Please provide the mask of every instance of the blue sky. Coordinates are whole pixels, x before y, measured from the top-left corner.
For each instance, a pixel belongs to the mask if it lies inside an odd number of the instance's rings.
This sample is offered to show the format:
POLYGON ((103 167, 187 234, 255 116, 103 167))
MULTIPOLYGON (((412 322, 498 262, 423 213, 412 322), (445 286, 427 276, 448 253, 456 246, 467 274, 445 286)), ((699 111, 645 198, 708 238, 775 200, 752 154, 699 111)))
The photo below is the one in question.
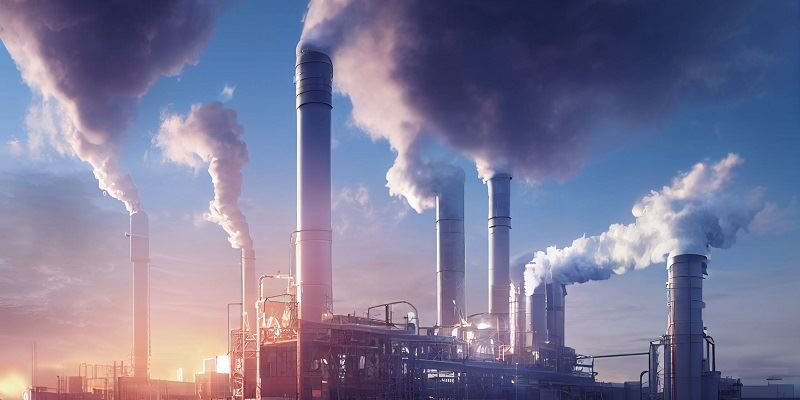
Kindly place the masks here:
MULTIPOLYGON (((788 209, 788 221, 773 233, 743 235, 731 249, 714 251, 706 288, 705 322, 718 342, 718 366, 725 375, 741 376, 755 383, 771 374, 798 378, 800 317, 796 290, 800 277, 796 247, 800 234, 793 208, 800 191, 800 57, 796 48, 771 66, 756 95, 699 102, 680 102, 664 122, 632 130, 605 126, 615 141, 592 143, 591 156, 575 178, 530 186, 513 180, 512 211, 512 255, 553 245, 565 246, 580 235, 602 233, 612 222, 631 223, 631 205, 651 190, 670 183, 671 178, 702 160, 719 160, 732 151, 746 160, 736 181, 741 187, 765 187, 768 199, 788 209)), ((216 100, 225 85, 236 87, 234 97, 225 105, 236 110, 250 151, 241 203, 251 225, 261 274, 286 269, 289 257, 288 239, 295 226, 295 169, 294 51, 301 31, 305 2, 241 1, 222 14, 211 39, 196 65, 188 67, 177 77, 161 78, 141 100, 135 121, 127 132, 123 164, 136 182, 152 221, 153 255, 153 374, 171 378, 176 368, 197 369, 203 356, 224 353, 224 303, 238 299, 236 251, 229 247, 221 228, 198 220, 212 195, 208 174, 166 163, 151 143, 164 110, 185 114, 192 104, 216 100)), ((395 158, 386 141, 374 141, 353 125, 348 98, 336 95, 333 116, 333 167, 334 229, 334 290, 336 313, 347 313, 386 301, 408 299, 420 307, 424 324, 435 318, 435 251, 433 211, 417 214, 400 199, 388 196, 385 174, 395 158), (369 203, 352 202, 352 192, 362 187, 369 192, 369 203)), ((567 302, 567 343, 587 355, 642 350, 666 329, 665 269, 657 265, 608 280, 570 287, 567 302)), ((45 182, 79 184, 99 214, 107 218, 102 232, 119 232, 119 240, 108 251, 93 279, 127 289, 127 255, 122 234, 127 228, 127 215, 119 202, 98 192, 87 165, 47 150, 37 155, 13 155, 8 143, 27 140, 25 118, 32 96, 7 52, 0 52, 0 172, 13 182, 38 172, 54 178, 45 182)), ((470 314, 486 309, 486 190, 471 162, 441 147, 436 150, 466 170, 467 309, 470 314)), ((45 366, 72 371, 77 362, 127 358, 129 300, 121 296, 113 303, 79 305, 119 315, 117 322, 90 352, 64 351, 39 332, 40 349, 52 349, 45 366)), ((600 379, 634 380, 645 367, 645 360, 599 361, 600 379)), ((26 331, 13 323, 0 329, 6 343, 27 344, 26 331)), ((18 266, 0 263, 1 277, 25 273, 18 266)), ((11 302, 0 293, 0 318, 11 311, 11 302)), ((51 224, 63 227, 70 222, 54 214, 51 224)), ((79 326, 74 336, 99 334, 79 326)), ((12 370, 26 371, 25 363, 12 363, 12 370)), ((4 230, 3 235, 14 235, 17 229, 4 230)), ((98 230, 91 219, 86 229, 98 230)), ((21 349, 16 356, 27 361, 21 349)), ((23 309, 35 304, 16 304, 23 309)))

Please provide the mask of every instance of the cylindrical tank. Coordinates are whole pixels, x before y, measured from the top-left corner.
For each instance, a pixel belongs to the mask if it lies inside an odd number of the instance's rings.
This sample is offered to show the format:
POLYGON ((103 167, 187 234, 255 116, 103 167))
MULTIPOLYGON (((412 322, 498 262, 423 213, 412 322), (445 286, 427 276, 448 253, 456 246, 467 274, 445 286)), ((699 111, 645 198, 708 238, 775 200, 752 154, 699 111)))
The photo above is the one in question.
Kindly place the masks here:
POLYGON ((134 377, 145 379, 149 377, 149 265, 149 221, 147 215, 144 211, 138 210, 130 215, 130 258, 133 269, 133 349, 134 377))
MULTIPOLYGON (((437 320, 439 326, 451 327, 460 323, 460 314, 465 316, 465 250, 464 227, 464 177, 462 173, 443 185, 440 189, 436 199, 437 265, 437 320)), ((452 330, 444 328, 443 333, 449 334, 452 330)))
POLYGON ((331 188, 331 124, 333 67, 330 58, 322 52, 302 44, 298 47, 295 79, 296 83, 297 130, 297 228, 296 237, 297 297, 299 304, 299 319, 318 322, 332 313, 331 188))
POLYGON ((503 173, 497 173, 487 181, 488 190, 489 212, 488 218, 489 254, 488 276, 489 292, 489 313, 498 320, 501 344, 508 337, 509 315, 510 253, 510 235, 511 225, 510 204, 511 176, 503 173))
POLYGON ((671 362, 671 392, 672 399, 688 400, 702 400, 703 346, 703 329, 702 310, 704 306, 702 294, 703 279, 707 268, 707 259, 704 255, 688 254, 672 255, 668 261, 668 281, 667 285, 669 309, 668 328, 668 339, 671 362))

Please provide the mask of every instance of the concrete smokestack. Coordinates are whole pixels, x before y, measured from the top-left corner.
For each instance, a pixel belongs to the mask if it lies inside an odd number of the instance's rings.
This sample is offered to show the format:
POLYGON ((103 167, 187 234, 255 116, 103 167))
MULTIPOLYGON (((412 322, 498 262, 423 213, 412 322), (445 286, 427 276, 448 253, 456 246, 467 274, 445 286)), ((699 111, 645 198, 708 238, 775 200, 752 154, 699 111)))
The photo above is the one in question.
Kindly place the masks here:
POLYGON ((133 268, 133 351, 134 377, 145 379, 149 378, 149 288, 149 222, 145 211, 138 210, 130 215, 130 258, 133 268))
POLYGON ((489 204, 488 226, 489 246, 489 312, 498 321, 501 334, 501 343, 507 340, 507 334, 509 327, 509 292, 510 278, 509 274, 510 256, 510 231, 511 227, 510 206, 510 188, 511 176, 507 174, 497 173, 487 181, 489 204))
POLYGON ((318 322, 326 315, 332 313, 331 188, 331 123, 333 66, 328 56, 301 43, 298 47, 296 69, 297 145, 297 230, 296 237, 297 297, 299 304, 299 319, 318 322))
POLYGON ((242 296, 242 328, 248 332, 255 333, 256 327, 256 311, 257 293, 255 271, 255 254, 253 249, 249 247, 245 247, 241 249, 241 266, 242 286, 241 290, 242 296))
MULTIPOLYGON (((465 313, 465 249, 464 226, 464 176, 462 174, 448 181, 436 197, 437 267, 437 320, 439 326, 450 327, 460 323, 459 315, 465 313)), ((449 335, 449 328, 445 333, 449 335)))
POLYGON ((567 294, 565 285, 558 283, 547 283, 545 289, 546 291, 547 339, 550 344, 557 346, 565 346, 565 297, 567 294))
POLYGON ((529 317, 526 322, 532 333, 531 343, 534 349, 538 350, 543 344, 547 342, 547 318, 546 295, 546 289, 545 285, 541 284, 534 289, 533 295, 527 297, 529 306, 527 312, 529 317))
POLYGON ((669 307, 669 313, 667 339, 671 373, 666 378, 671 398, 683 400, 700 400, 702 396, 703 350, 703 328, 702 312, 704 305, 702 294, 703 279, 707 272, 707 259, 704 255, 688 254, 670 256, 668 263, 668 280, 667 284, 669 307))

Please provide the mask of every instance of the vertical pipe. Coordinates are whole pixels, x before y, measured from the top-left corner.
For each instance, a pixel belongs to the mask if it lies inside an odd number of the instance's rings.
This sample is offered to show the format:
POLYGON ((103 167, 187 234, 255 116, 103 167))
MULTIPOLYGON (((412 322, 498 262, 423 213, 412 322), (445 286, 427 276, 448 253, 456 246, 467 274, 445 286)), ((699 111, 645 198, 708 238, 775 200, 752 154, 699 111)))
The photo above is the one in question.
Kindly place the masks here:
POLYGON ((310 342, 307 329, 308 323, 320 322, 332 313, 332 248, 331 209, 331 124, 333 67, 330 58, 322 52, 314 49, 304 43, 300 43, 297 48, 295 73, 297 120, 297 196, 296 263, 297 289, 296 296, 299 307, 299 324, 297 346, 297 397, 303 400, 312 396, 311 382, 307 376, 312 368, 310 342))
POLYGON ((547 308, 547 339, 553 346, 565 346, 565 302, 566 290, 565 285, 553 282, 546 284, 547 308))
MULTIPOLYGON (((464 177, 463 172, 442 185, 436 198, 437 285, 437 317, 438 325, 442 327, 451 327, 460 324, 460 315, 465 314, 465 250, 464 227, 464 177)), ((440 329, 444 334, 449 335, 452 329, 440 329)))
POLYGON ((134 376, 138 378, 147 379, 149 375, 148 365, 149 351, 149 291, 148 287, 149 271, 149 225, 148 216, 140 210, 130 214, 130 258, 133 268, 133 336, 134 376))
POLYGON ((530 296, 532 305, 531 316, 532 342, 533 346, 536 351, 547 341, 547 320, 546 297, 546 287, 544 283, 542 283, 535 288, 532 296, 530 296))
POLYGON ((501 345, 507 341, 509 320, 509 290, 510 278, 509 274, 510 252, 510 233, 511 227, 510 204, 511 176, 503 173, 497 173, 488 180, 489 213, 488 218, 489 252, 488 278, 489 286, 489 312, 498 322, 498 329, 501 345))
POLYGON ((297 141, 297 196, 298 200, 297 217, 296 254, 300 319, 319 322, 327 314, 331 312, 332 290, 331 241, 331 157, 332 62, 326 54, 301 45, 298 49, 296 71, 297 141))
POLYGON ((670 256, 668 263, 668 281, 667 285, 669 302, 668 335, 670 347, 672 375, 671 388, 671 395, 675 398, 683 400, 700 400, 702 395, 703 349, 703 333, 702 310, 704 306, 702 295, 703 277, 706 273, 707 259, 704 255, 688 254, 670 256))
POLYGON ((255 254, 252 247, 243 247, 241 250, 241 283, 242 313, 241 317, 242 349, 244 389, 243 388, 244 398, 256 398, 257 378, 256 352, 258 352, 258 345, 253 346, 252 341, 257 329, 256 318, 256 301, 255 254))

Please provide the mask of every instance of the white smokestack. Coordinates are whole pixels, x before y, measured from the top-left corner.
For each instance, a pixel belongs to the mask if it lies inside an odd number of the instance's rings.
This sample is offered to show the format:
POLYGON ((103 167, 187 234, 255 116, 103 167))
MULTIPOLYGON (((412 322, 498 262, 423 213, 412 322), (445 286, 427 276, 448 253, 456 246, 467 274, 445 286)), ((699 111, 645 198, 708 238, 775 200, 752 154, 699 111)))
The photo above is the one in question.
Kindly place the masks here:
POLYGON ((149 378, 149 282, 149 224, 147 215, 142 210, 130 214, 130 258, 133 268, 133 352, 134 376, 138 378, 149 378))
POLYGON ((632 211, 637 220, 629 225, 612 224, 606 232, 596 236, 584 236, 573 241, 571 245, 564 248, 550 247, 545 251, 538 251, 526 271, 526 291, 531 294, 534 288, 547 279, 564 284, 581 283, 591 280, 604 280, 615 274, 621 274, 633 269, 641 269, 653 264, 664 262, 668 254, 707 254, 710 248, 728 248, 733 245, 739 232, 748 230, 752 223, 762 221, 763 214, 773 211, 763 199, 762 192, 734 193, 729 187, 735 168, 743 162, 736 154, 730 154, 715 164, 697 163, 691 170, 676 177, 670 186, 665 186, 659 191, 653 191, 635 204, 632 211))
POLYGON ((547 341, 551 344, 557 346, 565 346, 565 297, 567 293, 565 285, 555 282, 545 284, 546 300, 546 313, 547 341))
POLYGON ((702 396, 703 350, 704 343, 702 311, 705 306, 702 294, 703 281, 707 266, 707 259, 704 255, 688 254, 670 255, 668 262, 668 280, 667 285, 669 304, 669 313, 667 337, 668 344, 665 357, 670 357, 671 365, 671 374, 666 378, 672 398, 684 400, 700 400, 702 396))
POLYGON ((332 312, 331 197, 331 133, 332 85, 333 67, 330 58, 325 54, 302 43, 298 46, 296 70, 297 144, 297 215, 296 254, 299 315, 301 320, 318 322, 332 312))
POLYGON ((538 350, 541 346, 547 342, 547 319, 546 294, 545 285, 539 285, 534 290, 532 295, 527 296, 529 307, 527 310, 529 316, 526 322, 532 333, 531 343, 534 349, 538 350))
POLYGON ((489 263, 488 267, 489 281, 489 313, 493 315, 499 323, 500 332, 509 330, 509 288, 510 280, 509 271, 511 218, 510 213, 510 189, 511 175, 498 173, 492 176, 487 182, 489 202, 488 228, 489 242, 489 263))
MULTIPOLYGON (((460 323, 460 315, 465 316, 465 251, 464 228, 464 176, 462 172, 451 177, 448 182, 444 182, 436 198, 437 263, 437 320, 439 326, 450 327, 460 323)), ((448 335, 451 330, 446 330, 448 335)))

